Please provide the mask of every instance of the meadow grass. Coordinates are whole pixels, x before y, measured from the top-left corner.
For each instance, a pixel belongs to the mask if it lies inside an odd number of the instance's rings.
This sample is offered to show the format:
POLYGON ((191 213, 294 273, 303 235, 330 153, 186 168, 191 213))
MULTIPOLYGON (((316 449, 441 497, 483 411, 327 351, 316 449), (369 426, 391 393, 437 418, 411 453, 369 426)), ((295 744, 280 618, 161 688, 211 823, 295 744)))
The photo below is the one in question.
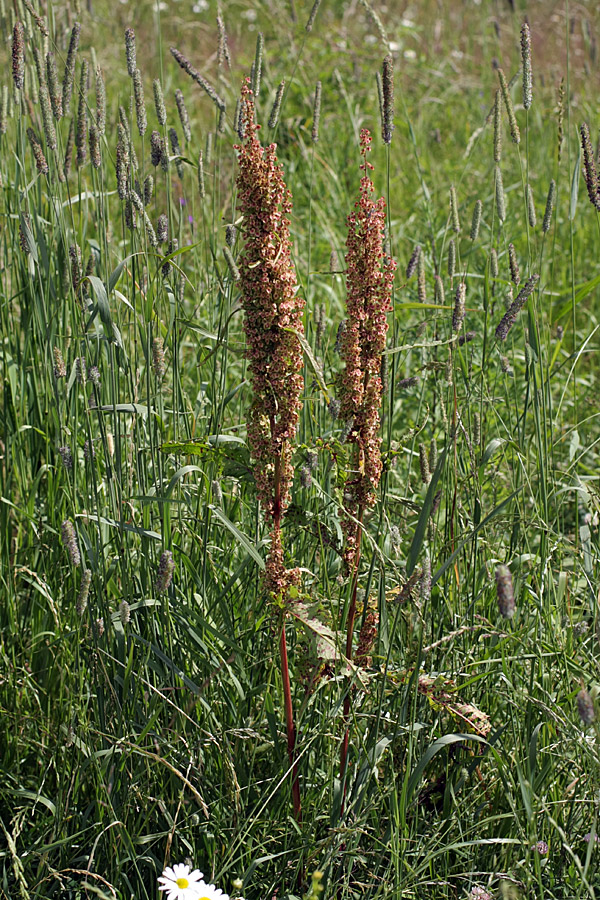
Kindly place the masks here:
POLYGON ((0 319, 1 337, 0 584, 0 897, 154 899, 163 867, 188 859, 225 892, 252 900, 319 896, 310 876, 320 870, 324 898, 594 898, 600 894, 597 839, 600 780, 598 741, 598 523, 598 213, 587 197, 597 145, 598 14, 592 5, 508 4, 320 4, 307 31, 311 7, 290 3, 221 4, 226 46, 209 2, 21 6, 0 5, 5 65, 0 95, 0 319), (272 524, 258 498, 246 426, 253 398, 244 331, 245 233, 237 195, 236 102, 251 66, 262 143, 273 141, 292 200, 291 255, 304 311, 302 404, 293 448, 290 505, 280 524, 285 566, 300 575, 279 597, 264 590, 272 524), (347 423, 335 416, 343 372, 347 219, 360 193, 360 131, 371 130, 374 197, 386 198, 385 249, 398 262, 382 368, 381 475, 375 505, 351 519, 343 512, 357 479, 347 423), (533 98, 523 105, 520 34, 525 12, 532 31, 533 98), (376 76, 392 53, 395 115, 381 120, 376 76), (348 521, 360 522, 361 554, 348 570, 348 521), (176 63, 174 46, 209 83, 217 102, 176 63), (593 152, 579 150, 581 124, 588 123, 593 152), (289 679, 281 669, 281 629, 287 641, 289 679), (82 23, 78 52, 68 55, 75 22, 82 23), (23 23, 24 72, 21 67, 17 21, 23 23), (290 749, 289 700, 296 730, 290 749))

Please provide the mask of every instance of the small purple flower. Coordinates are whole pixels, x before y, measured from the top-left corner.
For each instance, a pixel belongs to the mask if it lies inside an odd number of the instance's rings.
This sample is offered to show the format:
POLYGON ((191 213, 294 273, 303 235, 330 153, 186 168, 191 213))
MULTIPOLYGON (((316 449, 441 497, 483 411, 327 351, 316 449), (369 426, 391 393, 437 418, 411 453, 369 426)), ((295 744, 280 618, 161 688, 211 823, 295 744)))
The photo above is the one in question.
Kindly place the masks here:
MULTIPOLYGON (((584 835, 583 839, 586 843, 590 842, 592 838, 592 834, 590 833, 586 833, 588 834, 584 835)), ((596 833, 594 836, 594 841, 595 845, 600 843, 600 838, 596 833)))
POLYGON ((538 853, 541 856, 547 856, 549 849, 547 842, 542 840, 534 844, 531 849, 538 853))
POLYGON ((182 197, 179 197, 179 203, 182 208, 186 206, 187 205, 187 201, 186 198, 182 197))
POLYGON ((191 226, 194 223, 194 219, 192 215, 189 215, 188 217, 188 221, 191 226))
POLYGON ((481 887, 476 885, 471 890, 469 894, 469 900, 492 900, 491 896, 488 891, 481 887))

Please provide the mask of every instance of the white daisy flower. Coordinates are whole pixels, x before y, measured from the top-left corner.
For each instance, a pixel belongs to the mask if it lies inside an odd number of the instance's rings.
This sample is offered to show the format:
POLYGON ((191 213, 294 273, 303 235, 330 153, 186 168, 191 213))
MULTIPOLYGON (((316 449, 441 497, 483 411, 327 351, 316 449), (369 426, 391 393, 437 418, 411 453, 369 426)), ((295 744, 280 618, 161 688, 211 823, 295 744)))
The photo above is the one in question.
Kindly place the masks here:
POLYGON ((195 900, 230 900, 229 895, 226 894, 220 889, 211 884, 208 884, 201 880, 196 889, 198 893, 195 896, 195 900))
POLYGON ((183 864, 177 864, 172 867, 167 867, 158 879, 160 891, 167 891, 166 900, 197 900, 202 895, 199 891, 200 886, 204 891, 203 873, 198 870, 190 871, 190 866, 183 864))

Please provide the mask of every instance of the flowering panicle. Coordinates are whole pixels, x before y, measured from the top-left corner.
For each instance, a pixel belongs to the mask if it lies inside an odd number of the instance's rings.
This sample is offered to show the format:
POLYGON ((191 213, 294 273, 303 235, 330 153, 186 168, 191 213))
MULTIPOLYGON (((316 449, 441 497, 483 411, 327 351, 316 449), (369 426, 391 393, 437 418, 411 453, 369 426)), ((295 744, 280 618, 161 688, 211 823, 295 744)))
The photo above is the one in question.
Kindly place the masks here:
POLYGON ((172 552, 167 550, 163 552, 160 558, 155 585, 155 589, 156 593, 165 593, 168 589, 172 580, 175 564, 172 552))
POLYGON ((519 313, 523 308, 529 297, 532 294, 539 279, 539 275, 535 274, 531 276, 510 306, 502 319, 496 329, 496 336, 498 340, 504 341, 515 322, 519 313))
POLYGON ((580 127, 580 131, 583 159, 584 177, 590 201, 596 209, 600 210, 600 185, 596 167, 593 149, 588 125, 584 122, 580 127))
POLYGON ((500 614, 505 618, 512 618, 516 610, 514 595, 514 591, 510 569, 505 565, 499 565, 496 569, 495 575, 498 606, 500 614))
POLYGON ((521 49, 522 65, 523 87, 523 107, 527 110, 531 107, 533 94, 532 93, 532 74, 531 51, 531 41, 529 25, 526 22, 521 25, 521 49))
MULTIPOLYGON (((346 494, 349 498, 348 508, 352 515, 373 506, 382 470, 379 433, 382 388, 380 372, 388 325, 387 314, 391 308, 391 294, 396 263, 384 254, 385 199, 373 199, 374 185, 367 171, 373 168, 366 158, 371 148, 371 136, 368 130, 362 130, 361 135, 362 171, 360 194, 353 212, 348 216, 347 261, 347 326, 341 338, 341 354, 346 366, 339 379, 340 418, 349 425, 347 441, 354 445, 354 475, 346 485, 346 494)), ((346 560, 349 566, 356 553, 358 536, 357 525, 348 517, 342 526, 346 534, 346 560)))
POLYGON ((13 30, 12 51, 12 71, 14 83, 17 89, 22 89, 24 85, 25 66, 24 45, 24 28, 21 21, 17 21, 14 26, 13 30))
POLYGON ((81 557, 74 526, 70 520, 64 520, 61 526, 62 543, 68 553, 71 563, 74 567, 78 567, 81 563, 81 557))
POLYGON ((259 127, 255 121, 253 94, 247 81, 242 88, 242 113, 245 124, 245 141, 238 149, 239 174, 237 180, 239 208, 243 216, 244 249, 238 261, 249 367, 253 396, 248 425, 248 438, 254 462, 254 471, 258 496, 274 525, 266 583, 269 589, 280 593, 289 581, 284 568, 279 525, 288 503, 293 474, 291 459, 301 403, 303 354, 299 336, 303 334, 302 316, 305 302, 297 295, 296 277, 291 257, 289 217, 292 207, 291 196, 284 182, 273 144, 263 148, 258 138, 259 127))
POLYGON ((63 79, 62 90, 62 105, 63 115, 70 111, 70 104, 72 95, 74 78, 76 57, 79 45, 79 41, 81 29, 80 23, 76 22, 72 29, 63 79))
POLYGON ((218 94, 212 85, 197 71, 180 51, 172 47, 171 52, 174 58, 183 70, 201 87, 220 110, 225 109, 225 102, 218 94))
POLYGON ((544 234, 549 231, 551 224, 554 205, 556 194, 556 183, 552 178, 549 188, 543 221, 542 230, 544 234))

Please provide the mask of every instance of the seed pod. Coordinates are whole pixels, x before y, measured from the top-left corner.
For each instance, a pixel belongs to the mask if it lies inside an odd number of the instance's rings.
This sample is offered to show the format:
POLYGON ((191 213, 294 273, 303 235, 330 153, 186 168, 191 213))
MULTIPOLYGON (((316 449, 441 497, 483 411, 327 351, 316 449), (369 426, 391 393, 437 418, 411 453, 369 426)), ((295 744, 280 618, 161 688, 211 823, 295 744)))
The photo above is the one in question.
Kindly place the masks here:
POLYGON ((391 144, 392 136, 394 129, 394 81, 393 58, 390 53, 384 58, 383 63, 382 90, 382 109, 383 113, 382 120, 383 142, 388 145, 391 144))
POLYGON ((88 603, 89 593, 91 582, 91 569, 85 569, 82 573, 79 590, 76 603, 76 609, 77 615, 81 617, 84 613, 88 603))
POLYGON ((64 520, 61 526, 62 543, 68 553, 71 563, 74 567, 78 567, 81 562, 81 556, 77 541, 75 529, 72 522, 69 520, 64 520))
POLYGON ((417 244, 414 249, 407 266, 406 273, 406 280, 408 281, 414 274, 417 269, 422 252, 421 245, 417 244))
POLYGON ((453 278, 456 272, 456 244, 454 239, 449 240, 448 253, 448 274, 450 278, 453 278))
POLYGON ((423 484, 428 485, 431 480, 431 475, 429 465, 427 448, 425 444, 422 442, 419 446, 419 458, 421 478, 423 484))
POLYGON ((506 204, 501 171, 498 165, 495 170, 495 188, 497 213, 500 223, 504 223, 506 216, 506 204))
POLYGON ((466 306, 466 285, 464 282, 460 282, 456 289, 455 300, 455 304, 452 319, 452 330, 454 334, 459 333, 466 314, 465 304, 466 306))
POLYGON ((595 712, 593 700, 585 687, 582 687, 577 696, 577 705, 579 715, 584 725, 588 725, 594 722, 595 718, 595 712))
POLYGON ((142 138, 147 128, 147 117, 141 73, 139 69, 135 69, 133 80, 136 115, 136 119, 138 131, 142 138))
POLYGON ((25 67, 25 55, 24 32, 24 27, 22 21, 16 21, 13 29, 12 44, 12 72, 15 89, 20 90, 24 87, 25 67))
POLYGON ((319 139, 319 130, 321 110, 321 102, 322 86, 320 80, 316 84, 314 99, 313 112, 312 140, 315 144, 319 139))
POLYGON ((62 117, 63 112, 62 103, 62 92, 59 86, 58 74, 54 55, 50 51, 46 55, 46 77, 50 101, 54 118, 58 120, 62 117))
POLYGON ((520 132, 517 123, 511 96, 509 90, 503 70, 498 67, 498 76, 503 99, 507 112, 512 141, 516 144, 520 144, 520 132))
POLYGON ((500 90, 496 90, 495 97, 493 118, 494 158, 494 163, 499 164, 501 160, 502 144, 502 132, 501 109, 501 94, 500 90))
POLYGON ((474 207, 471 226, 470 238, 473 242, 477 239, 479 232, 482 214, 482 204, 481 200, 477 200, 474 207))
POLYGON ((155 586, 156 593, 165 593, 168 589, 171 583, 175 566, 172 551, 164 551, 160 558, 155 586))
POLYGON ((130 27, 125 30, 125 44, 127 68, 128 73, 131 78, 134 78, 136 70, 136 55, 135 34, 132 28, 130 27))
POLYGON ((155 109, 157 118, 160 125, 165 126, 167 119, 167 114, 164 99, 161 83, 159 79, 155 79, 153 83, 153 89, 155 109))
POLYGON ((158 218, 156 231, 157 239, 159 243, 165 243, 168 239, 168 218, 166 214, 161 214, 158 218))
POLYGON ((450 205, 452 225, 453 231, 457 234, 459 234, 461 229, 460 225, 455 186, 451 186, 450 191, 450 205))
POLYGON ((233 256, 228 246, 224 246, 223 249, 223 253, 227 263, 232 279, 232 280, 236 282, 240 280, 240 273, 233 256))
POLYGON ((547 233, 550 227, 551 223, 556 193, 556 184, 554 180, 551 180, 547 197, 547 201, 545 211, 542 228, 543 233, 547 233))
POLYGON ((512 577, 510 570, 507 565, 501 565, 496 568, 495 574, 498 606, 500 614, 505 618, 512 618, 516 610, 512 577))
POLYGON ((81 27, 80 23, 76 22, 72 29, 63 79, 62 88, 62 105, 63 115, 66 115, 70 110, 70 105, 73 87, 75 68, 75 64, 79 43, 81 27))
POLYGON ((77 153, 77 164, 79 168, 86 163, 87 156, 88 131, 87 108, 87 92, 88 70, 88 61, 84 59, 81 66, 77 120, 77 128, 75 141, 77 153))
POLYGON ((165 357, 163 341, 161 337, 157 337, 153 339, 152 348, 152 365, 155 375, 159 380, 163 378, 166 370, 165 361, 165 357))
POLYGON ((537 220, 534 199, 532 190, 530 185, 528 183, 526 190, 527 207, 529 224, 531 228, 535 228, 537 220))
POLYGON ((508 249, 509 259, 509 263, 511 278, 516 287, 520 282, 520 272, 515 249, 513 244, 509 242, 508 249))
POLYGON ((532 75, 531 52, 531 42, 529 26, 525 21, 521 27, 521 51, 522 65, 523 87, 523 107, 527 110, 532 106, 532 75))
POLYGON ((502 341, 506 340, 509 332, 516 320, 519 313, 522 309, 535 288, 536 285, 539 280, 539 275, 535 274, 530 277, 503 317, 496 330, 496 336, 498 340, 502 341))

